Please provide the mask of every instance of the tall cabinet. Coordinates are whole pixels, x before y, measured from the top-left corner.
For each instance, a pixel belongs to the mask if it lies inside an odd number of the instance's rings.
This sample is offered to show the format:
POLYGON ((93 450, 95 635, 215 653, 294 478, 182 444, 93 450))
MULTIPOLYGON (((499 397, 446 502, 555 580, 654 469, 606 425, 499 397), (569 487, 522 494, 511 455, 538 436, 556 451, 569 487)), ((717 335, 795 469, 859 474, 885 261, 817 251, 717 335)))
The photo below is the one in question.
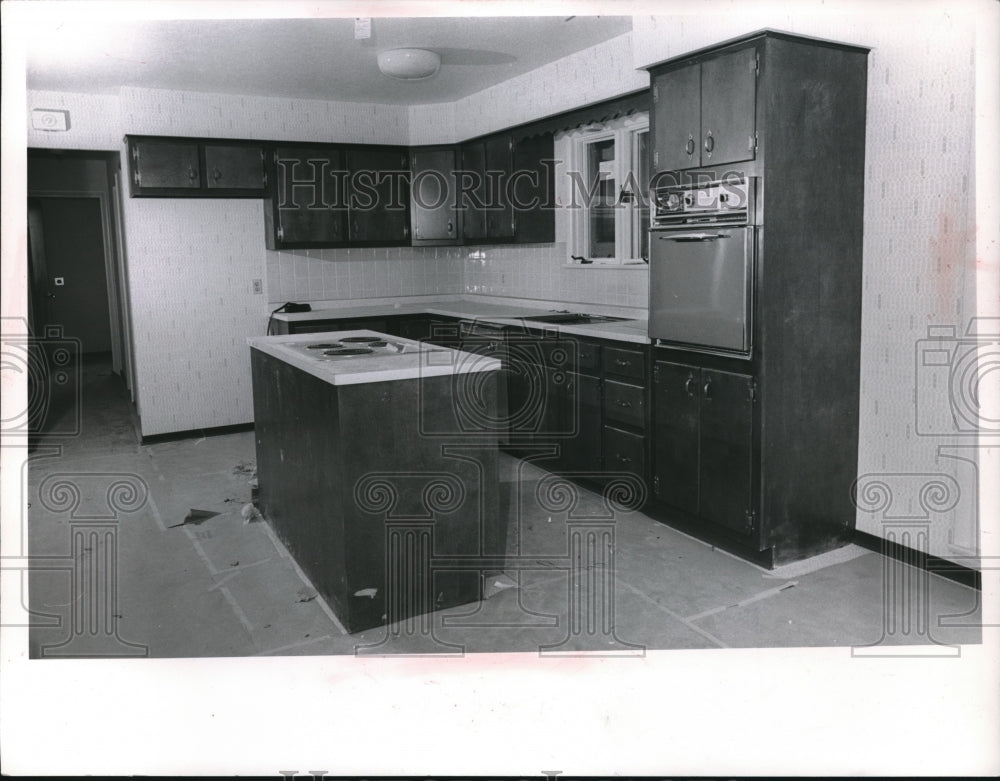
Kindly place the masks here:
POLYGON ((748 358, 727 357, 661 345, 652 347, 652 498, 668 519, 771 567, 831 549, 851 539, 855 516, 851 492, 857 475, 861 318, 867 49, 765 31, 651 67, 653 176, 681 184, 720 179, 733 174, 755 178, 756 194, 751 350, 748 358))

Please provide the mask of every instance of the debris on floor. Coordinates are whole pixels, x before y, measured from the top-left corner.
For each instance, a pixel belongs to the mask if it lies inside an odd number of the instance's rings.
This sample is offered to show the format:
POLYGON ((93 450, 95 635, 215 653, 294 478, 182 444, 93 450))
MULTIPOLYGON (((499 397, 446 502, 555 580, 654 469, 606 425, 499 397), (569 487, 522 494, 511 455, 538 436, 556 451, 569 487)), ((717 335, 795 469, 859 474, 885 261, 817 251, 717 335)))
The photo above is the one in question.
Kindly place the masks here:
POLYGON ((252 461, 239 461, 233 469, 233 474, 243 474, 256 475, 256 464, 252 461))
POLYGON ((372 599, 375 599, 378 589, 376 588, 367 588, 356 591, 354 594, 355 597, 368 597, 372 599))
POLYGON ((241 514, 244 520, 244 524, 248 524, 255 521, 262 519, 262 516, 257 508, 251 503, 246 503, 241 510, 241 514))
POLYGON ((309 602, 314 600, 318 596, 317 591, 304 587, 298 590, 296 602, 309 602))
POLYGON ((218 516, 219 512, 191 508, 183 520, 178 523, 172 524, 167 528, 173 528, 187 524, 198 525, 211 518, 218 516))
POLYGON ((488 599, 503 591, 510 589, 517 589, 519 584, 506 574, 502 574, 494 578, 491 578, 486 584, 484 590, 484 598, 488 599))

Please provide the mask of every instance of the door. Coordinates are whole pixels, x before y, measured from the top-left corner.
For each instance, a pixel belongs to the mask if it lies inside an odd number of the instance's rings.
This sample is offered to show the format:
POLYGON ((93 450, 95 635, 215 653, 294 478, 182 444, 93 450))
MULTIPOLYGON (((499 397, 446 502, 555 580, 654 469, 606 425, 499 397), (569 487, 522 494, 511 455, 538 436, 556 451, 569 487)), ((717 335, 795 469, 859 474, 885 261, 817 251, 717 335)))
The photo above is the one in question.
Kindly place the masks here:
POLYGON ((756 48, 751 48, 708 59, 701 66, 701 129, 702 165, 706 167, 754 159, 755 150, 756 48))
POLYGON ((429 242, 452 242, 458 239, 455 178, 456 160, 455 149, 415 150, 411 156, 412 183, 411 218, 414 243, 429 242))
POLYGON ((698 514, 699 486, 699 370, 693 367, 657 360, 654 369, 653 413, 654 417, 654 492, 660 501, 692 514, 698 514))
POLYGON ((485 156, 486 170, 489 181, 489 200, 487 204, 486 223, 486 236, 491 239, 513 238, 514 232, 514 216, 512 204, 508 198, 506 190, 513 170, 512 149, 512 141, 509 135, 489 137, 485 143, 485 156))
POLYGON ((747 532, 748 513, 752 506, 752 424, 753 386, 750 376, 726 372, 702 369, 699 391, 701 398, 699 475, 700 495, 700 516, 710 522, 742 533, 747 532))
POLYGON ((409 157, 403 150, 377 149, 353 149, 346 152, 346 166, 349 173, 348 198, 348 234, 351 242, 364 242, 377 241, 381 244, 407 242, 409 238, 409 157))
POLYGON ((656 75, 653 80, 654 110, 653 128, 654 136, 654 170, 665 171, 697 167, 700 161, 699 157, 701 84, 700 65, 694 64, 656 75))
POLYGON ((651 233, 649 335, 675 344, 710 350, 749 354, 750 347, 753 234, 752 228, 706 228, 695 230, 660 230, 651 233))
POLYGON ((101 205, 98 197, 29 197, 29 226, 32 261, 32 315, 36 334, 44 334, 46 325, 62 326, 63 337, 80 340, 80 353, 106 353, 112 350, 110 315, 101 205))
POLYGON ((201 183, 199 154, 197 142, 176 140, 135 139, 131 141, 133 185, 144 189, 179 188, 198 190, 201 183))
POLYGON ((566 403, 564 410, 566 417, 565 428, 573 434, 563 445, 564 454, 563 463, 568 471, 599 473, 602 462, 602 404, 601 381, 599 377, 570 372, 568 376, 566 403))
POLYGON ((262 146, 244 145, 230 145, 206 143, 204 147, 206 187, 210 190, 227 189, 263 191, 265 186, 265 178, 263 164, 263 150, 262 146))
POLYGON ((463 237, 469 241, 477 241, 485 239, 487 235, 486 213, 485 208, 488 201, 488 181, 486 175, 486 160, 485 147, 482 141, 464 145, 461 150, 462 160, 461 182, 459 187, 463 237))
POLYGON ((274 211, 275 248, 282 246, 343 243, 345 239, 345 208, 343 194, 343 158, 340 151, 331 147, 278 147, 275 152, 276 172, 275 189, 270 206, 274 211))
POLYGON ((514 213, 514 234, 519 243, 532 243, 551 242, 555 240, 554 169, 553 159, 554 155, 553 137, 551 132, 519 140, 514 146, 513 175, 510 191, 514 213))

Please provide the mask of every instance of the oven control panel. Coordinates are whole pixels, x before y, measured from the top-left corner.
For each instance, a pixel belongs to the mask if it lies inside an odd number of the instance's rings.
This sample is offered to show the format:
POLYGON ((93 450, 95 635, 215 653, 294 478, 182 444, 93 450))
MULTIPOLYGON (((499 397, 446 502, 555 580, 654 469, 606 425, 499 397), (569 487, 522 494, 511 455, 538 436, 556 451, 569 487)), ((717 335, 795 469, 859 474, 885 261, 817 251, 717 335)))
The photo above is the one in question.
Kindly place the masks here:
POLYGON ((748 223, 753 217, 753 203, 754 179, 745 177, 686 185, 664 185, 654 188, 652 195, 653 212, 652 219, 653 227, 699 223, 748 223))

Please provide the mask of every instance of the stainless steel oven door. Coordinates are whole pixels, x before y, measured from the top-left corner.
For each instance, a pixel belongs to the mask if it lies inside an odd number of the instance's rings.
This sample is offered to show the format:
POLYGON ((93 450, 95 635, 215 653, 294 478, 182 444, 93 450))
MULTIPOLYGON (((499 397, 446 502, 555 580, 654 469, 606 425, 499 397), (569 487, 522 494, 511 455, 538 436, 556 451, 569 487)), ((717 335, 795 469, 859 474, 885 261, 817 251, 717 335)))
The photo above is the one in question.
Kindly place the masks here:
POLYGON ((685 349, 750 355, 753 277, 754 227, 717 228, 706 227, 651 231, 649 270, 649 336, 685 349))

